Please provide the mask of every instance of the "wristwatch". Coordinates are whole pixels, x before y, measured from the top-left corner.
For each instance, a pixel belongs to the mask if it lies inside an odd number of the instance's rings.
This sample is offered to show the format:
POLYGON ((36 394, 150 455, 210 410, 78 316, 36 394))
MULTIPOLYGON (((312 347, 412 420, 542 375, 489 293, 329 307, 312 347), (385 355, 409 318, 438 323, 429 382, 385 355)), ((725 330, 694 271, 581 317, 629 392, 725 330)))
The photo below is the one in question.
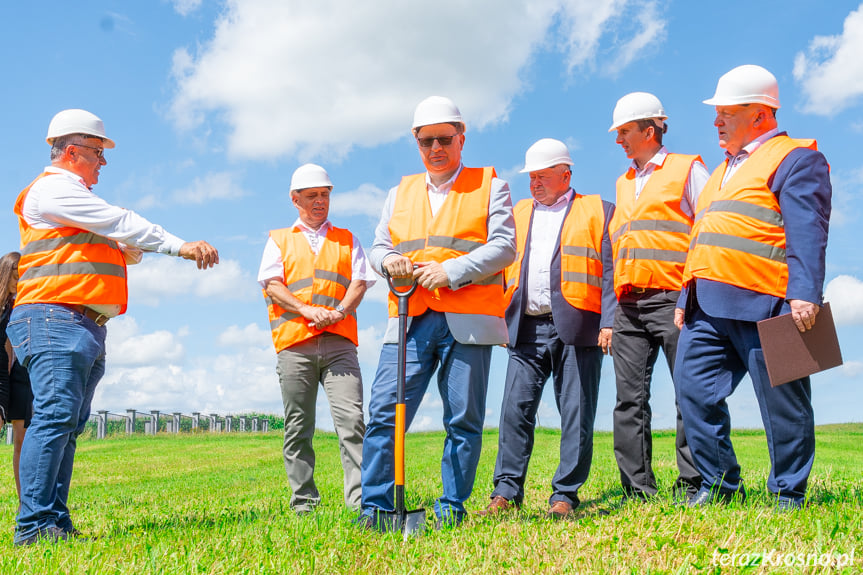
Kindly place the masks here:
POLYGON ((345 317, 347 316, 347 315, 343 306, 340 302, 334 309, 345 317))

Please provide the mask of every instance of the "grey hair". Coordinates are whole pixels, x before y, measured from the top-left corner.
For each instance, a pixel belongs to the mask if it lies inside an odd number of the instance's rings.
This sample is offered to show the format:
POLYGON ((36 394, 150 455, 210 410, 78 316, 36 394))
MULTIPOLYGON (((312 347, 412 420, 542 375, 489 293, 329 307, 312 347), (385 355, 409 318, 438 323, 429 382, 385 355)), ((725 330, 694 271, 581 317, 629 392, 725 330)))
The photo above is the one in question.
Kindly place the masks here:
POLYGON ((75 133, 59 136, 53 139, 50 155, 51 162, 61 158, 65 150, 69 145, 82 144, 81 140, 88 138, 95 138, 102 139, 97 136, 81 133, 75 133))

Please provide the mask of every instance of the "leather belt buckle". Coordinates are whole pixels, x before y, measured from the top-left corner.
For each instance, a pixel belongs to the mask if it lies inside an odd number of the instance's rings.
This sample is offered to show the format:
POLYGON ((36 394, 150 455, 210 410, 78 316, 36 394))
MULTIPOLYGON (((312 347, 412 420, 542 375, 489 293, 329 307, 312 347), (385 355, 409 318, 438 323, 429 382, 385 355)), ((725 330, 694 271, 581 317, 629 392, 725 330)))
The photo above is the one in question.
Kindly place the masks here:
POLYGON ((92 320, 97 326, 102 327, 111 319, 111 317, 98 312, 86 306, 78 304, 66 306, 92 320))
POLYGON ((102 327, 111 319, 110 317, 100 313, 96 312, 90 308, 86 308, 89 313, 84 314, 95 322, 97 326, 102 327))
POLYGON ((648 290, 648 288, 630 286, 630 288, 629 293, 638 295, 646 293, 648 290))

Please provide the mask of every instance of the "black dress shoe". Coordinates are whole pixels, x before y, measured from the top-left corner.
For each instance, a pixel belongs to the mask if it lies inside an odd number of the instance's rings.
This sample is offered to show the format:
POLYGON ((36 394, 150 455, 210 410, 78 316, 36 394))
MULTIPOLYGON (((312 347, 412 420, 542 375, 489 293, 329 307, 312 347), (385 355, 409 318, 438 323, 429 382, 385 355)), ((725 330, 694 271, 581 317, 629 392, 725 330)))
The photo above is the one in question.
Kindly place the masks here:
POLYGON ((800 500, 796 500, 787 498, 778 498, 777 496, 776 501, 775 511, 781 513, 796 511, 802 509, 804 506, 804 501, 800 500))
POLYGON ((445 529, 455 528, 461 525, 466 518, 466 514, 448 514, 446 517, 437 517, 435 524, 435 530, 438 531, 445 529))
POLYGON ((732 502, 737 495, 737 500, 741 503, 745 502, 746 496, 745 490, 742 485, 737 491, 726 491, 712 490, 702 487, 696 494, 696 495, 688 500, 687 506, 692 507, 702 507, 715 504, 726 504, 732 502))
POLYGON ((68 533, 59 527, 53 526, 39 531, 35 534, 25 539, 19 540, 14 542, 14 546, 27 546, 42 542, 47 542, 54 543, 60 540, 67 540, 69 537, 68 533))

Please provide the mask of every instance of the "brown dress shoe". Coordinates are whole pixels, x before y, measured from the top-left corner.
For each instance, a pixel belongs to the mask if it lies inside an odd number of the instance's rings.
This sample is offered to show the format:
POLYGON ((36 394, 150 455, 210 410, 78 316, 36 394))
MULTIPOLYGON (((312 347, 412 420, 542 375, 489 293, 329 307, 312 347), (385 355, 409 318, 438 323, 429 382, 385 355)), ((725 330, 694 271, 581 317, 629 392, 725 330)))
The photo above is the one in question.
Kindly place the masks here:
POLYGON ((493 516, 516 507, 514 503, 501 496, 495 496, 491 501, 485 510, 478 511, 476 515, 485 516, 493 516))
POLYGON ((562 501, 555 501, 551 506, 548 512, 550 518, 558 520, 563 519, 573 513, 573 507, 568 502, 562 501))

